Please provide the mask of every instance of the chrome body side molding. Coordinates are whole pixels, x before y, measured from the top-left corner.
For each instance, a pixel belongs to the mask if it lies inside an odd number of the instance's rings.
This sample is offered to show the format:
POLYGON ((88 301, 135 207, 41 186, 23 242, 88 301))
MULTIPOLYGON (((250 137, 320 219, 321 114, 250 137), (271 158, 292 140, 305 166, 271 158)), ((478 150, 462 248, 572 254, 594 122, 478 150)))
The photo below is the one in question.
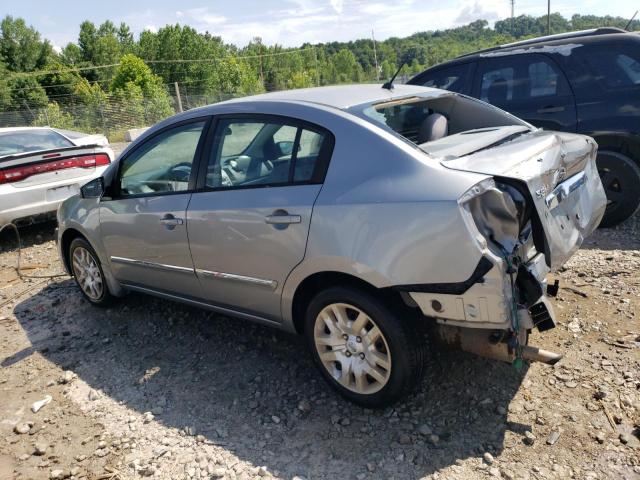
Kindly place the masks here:
POLYGON ((132 259, 124 257, 111 256, 110 259, 112 262, 117 263, 128 265, 134 265, 139 266, 159 269, 178 272, 190 273, 194 273, 194 269, 192 268, 158 263, 146 261, 132 259))
POLYGON ((275 290, 277 287, 277 282, 274 280, 263 279, 252 277, 228 273, 211 271, 199 269, 196 269, 196 273, 205 277, 215 278, 234 281, 241 282, 253 285, 262 286, 275 290))

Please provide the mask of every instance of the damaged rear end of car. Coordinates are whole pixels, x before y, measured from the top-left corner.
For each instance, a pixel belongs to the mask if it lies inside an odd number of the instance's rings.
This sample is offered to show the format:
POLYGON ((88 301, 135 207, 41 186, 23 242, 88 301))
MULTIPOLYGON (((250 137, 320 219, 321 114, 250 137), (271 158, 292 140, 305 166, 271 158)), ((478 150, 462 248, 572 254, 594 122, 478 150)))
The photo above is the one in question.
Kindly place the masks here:
POLYGON ((534 328, 542 332, 555 327, 555 316, 549 298, 555 296, 559 288, 557 280, 549 284, 548 275, 559 269, 580 247, 584 239, 596 229, 605 211, 606 197, 595 164, 597 146, 591 137, 540 130, 492 106, 460 95, 446 94, 426 100, 410 99, 363 112, 374 121, 385 124, 448 169, 488 175, 458 198, 458 205, 468 233, 481 254, 478 265, 466 281, 452 284, 409 285, 401 289, 424 315, 435 320, 437 335, 444 342, 482 356, 518 363, 526 360, 555 364, 562 356, 528 345, 529 334, 534 328))
POLYGON ((533 360, 552 364, 560 360, 560 355, 528 346, 528 334, 535 328, 542 332, 555 327, 555 317, 549 298, 558 292, 558 281, 548 285, 547 276, 557 270, 577 251, 584 239, 596 229, 604 213, 606 201, 595 163, 597 147, 589 137, 536 130, 511 133, 507 127, 500 139, 467 155, 441 161, 448 168, 488 174, 492 177, 476 185, 459 199, 459 205, 469 232, 481 246, 488 272, 462 295, 411 294, 424 313, 438 319, 440 338, 479 355, 508 361, 533 360), (498 329, 490 328, 492 323, 502 323, 498 329))

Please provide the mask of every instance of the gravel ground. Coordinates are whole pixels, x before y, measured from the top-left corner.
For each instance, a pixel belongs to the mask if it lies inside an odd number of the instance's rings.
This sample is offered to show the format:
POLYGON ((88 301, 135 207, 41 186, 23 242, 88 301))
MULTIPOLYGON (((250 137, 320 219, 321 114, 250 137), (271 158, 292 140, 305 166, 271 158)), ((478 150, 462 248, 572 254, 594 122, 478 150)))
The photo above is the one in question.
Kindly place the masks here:
MULTIPOLYGON (((617 229, 596 232, 558 276, 562 289, 554 301, 560 322, 558 329, 532 336, 532 343, 566 355, 555 367, 534 363, 518 373, 511 366, 458 352, 435 351, 422 386, 414 396, 384 411, 365 410, 341 399, 325 385, 299 337, 143 295, 130 295, 108 309, 96 309, 85 302, 69 277, 18 280, 11 269, 17 258, 6 235, 0 241, 0 334, 0 479, 79 478, 119 480, 144 476, 171 479, 249 478, 434 479, 581 479, 640 479, 640 238, 640 216, 617 229), (49 395, 53 400, 35 414, 29 407, 49 395)), ((50 224, 25 230, 23 262, 31 276, 61 272, 50 224)))

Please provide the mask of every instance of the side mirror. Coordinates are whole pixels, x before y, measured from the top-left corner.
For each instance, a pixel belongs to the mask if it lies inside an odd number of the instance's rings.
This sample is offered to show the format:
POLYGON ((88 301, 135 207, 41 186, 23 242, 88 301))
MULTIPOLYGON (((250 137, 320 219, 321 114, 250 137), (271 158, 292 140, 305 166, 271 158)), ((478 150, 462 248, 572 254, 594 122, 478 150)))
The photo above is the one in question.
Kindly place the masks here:
POLYGON ((278 156, 279 157, 292 155, 294 147, 294 142, 290 141, 280 141, 282 142, 277 142, 275 145, 278 156))
POLYGON ((80 190, 82 198, 100 198, 103 196, 105 189, 104 185, 104 181, 102 177, 99 177, 95 179, 82 186, 80 190))

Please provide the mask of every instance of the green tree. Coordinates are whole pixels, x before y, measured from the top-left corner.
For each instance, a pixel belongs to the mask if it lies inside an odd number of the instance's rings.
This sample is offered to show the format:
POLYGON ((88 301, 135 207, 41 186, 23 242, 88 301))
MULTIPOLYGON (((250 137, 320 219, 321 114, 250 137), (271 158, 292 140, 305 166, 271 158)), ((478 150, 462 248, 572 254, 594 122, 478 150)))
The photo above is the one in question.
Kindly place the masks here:
POLYGON ((144 113, 143 117, 151 124, 174 113, 170 98, 165 89, 159 76, 155 75, 143 60, 132 54, 127 54, 122 57, 110 86, 111 91, 118 102, 131 102, 136 109, 143 108, 144 113), (145 111, 144 106, 148 107, 145 111))
POLYGON ((54 57, 54 52, 50 44, 47 40, 41 41, 39 33, 32 27, 27 26, 23 19, 6 16, 0 23, 0 57, 2 57, 8 70, 16 72, 27 72, 36 70, 42 68, 54 57))

